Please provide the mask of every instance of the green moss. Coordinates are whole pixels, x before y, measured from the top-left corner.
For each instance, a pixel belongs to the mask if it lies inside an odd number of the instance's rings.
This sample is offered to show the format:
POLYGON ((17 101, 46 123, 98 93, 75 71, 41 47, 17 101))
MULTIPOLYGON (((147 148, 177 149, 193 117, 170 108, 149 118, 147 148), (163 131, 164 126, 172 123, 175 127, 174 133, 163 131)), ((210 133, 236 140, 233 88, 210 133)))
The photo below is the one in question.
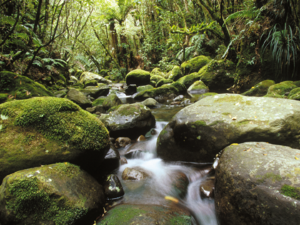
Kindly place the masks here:
POLYGON ((63 177, 67 176, 71 178, 78 175, 80 172, 80 167, 69 163, 67 162, 63 163, 56 163, 56 164, 52 166, 52 171, 53 169, 55 173, 58 174, 63 177))
POLYGON ((8 94, 4 93, 0 93, 0 104, 5 102, 7 100, 8 96, 8 94))
POLYGON ((291 91, 292 89, 297 88, 293 81, 286 81, 270 86, 268 90, 266 98, 267 97, 278 97, 280 96, 284 98, 286 93, 291 91))
POLYGON ((99 120, 86 111, 80 109, 80 107, 72 102, 66 99, 47 97, 39 97, 31 99, 15 101, 4 103, 0 105, 0 114, 11 117, 7 123, 15 122, 9 126, 14 129, 13 125, 30 129, 34 128, 36 130, 40 132, 48 139, 55 140, 63 143, 67 143, 78 147, 78 149, 104 149, 108 144, 108 131, 99 120))
POLYGON ((176 82, 178 82, 183 85, 184 85, 186 89, 190 87, 194 82, 200 80, 201 76, 196 72, 192 73, 188 75, 182 77, 176 82))
POLYGON ((144 210, 142 210, 137 208, 129 207, 125 205, 122 205, 112 209, 108 212, 109 215, 107 216, 99 223, 96 225, 110 225, 125 224, 129 224, 129 222, 137 216, 141 214, 143 214, 148 213, 144 210))
POLYGON ((121 100, 118 98, 116 94, 110 94, 109 96, 105 98, 102 104, 104 108, 105 109, 107 110, 114 106, 116 106, 122 104, 121 100))
POLYGON ((118 114, 124 116, 128 116, 133 115, 134 117, 135 113, 139 113, 142 108, 143 110, 144 106, 144 105, 139 103, 136 103, 132 104, 124 104, 116 107, 113 111, 117 111, 118 114))
POLYGON ((190 216, 185 216, 181 215, 183 216, 178 216, 170 219, 169 224, 172 225, 192 225, 191 218, 190 216))
POLYGON ((36 96, 53 96, 53 94, 49 91, 42 85, 24 76, 18 75, 14 73, 6 71, 1 71, 0 74, 0 92, 2 92, 9 93, 12 97, 13 95, 13 99, 23 99, 30 98, 36 96))
POLYGON ((91 86, 97 86, 98 84, 97 80, 86 80, 84 84, 84 87, 91 86))
POLYGON ((156 85, 158 87, 159 87, 165 84, 173 83, 173 80, 167 79, 162 79, 158 81, 156 85))
POLYGON ((225 122, 221 120, 216 120, 218 121, 215 121, 209 124, 208 126, 212 126, 216 125, 220 123, 221 123, 225 122))
POLYGON ((141 85, 146 85, 150 83, 150 73, 148 71, 140 70, 142 69, 137 69, 128 73, 125 78, 127 84, 137 84, 138 86, 141 85))
POLYGON ((149 90, 155 88, 151 85, 146 85, 144 86, 138 86, 137 88, 137 92, 141 92, 145 90, 149 90))
POLYGON ((232 114, 230 113, 224 112, 226 113, 223 113, 221 114, 227 116, 230 115, 232 114))
POLYGON ((160 135, 163 135, 167 133, 167 132, 168 131, 164 130, 162 131, 161 131, 160 135))
POLYGON ((176 81, 182 77, 183 75, 180 67, 179 66, 175 66, 168 74, 168 79, 170 79, 174 81, 176 81))
POLYGON ((280 192, 284 195, 291 197, 295 199, 300 200, 300 188, 293 187, 289 185, 286 185, 286 184, 282 186, 280 190, 280 192))
POLYGON ((262 183, 266 181, 267 180, 271 180, 273 183, 277 181, 281 181, 282 179, 282 177, 280 175, 272 173, 265 173, 267 174, 262 175, 264 176, 258 175, 255 177, 259 180, 257 181, 262 183))
POLYGON ((248 96, 262 96, 267 94, 269 87, 275 84, 276 83, 272 80, 265 80, 261 82, 256 85, 249 90, 243 93, 243 95, 248 96))
POLYGON ((103 103, 106 98, 107 97, 102 97, 104 98, 98 98, 92 102, 92 106, 104 105, 103 104, 103 103))
POLYGON ((64 198, 57 198, 53 195, 54 196, 49 196, 47 192, 42 186, 39 180, 35 177, 30 177, 17 180, 10 184, 8 190, 9 194, 12 199, 6 203, 7 208, 11 210, 14 214, 17 221, 23 221, 25 225, 33 224, 39 221, 54 221, 56 225, 71 225, 76 220, 87 213, 86 209, 74 207, 68 205, 64 198))
POLYGON ((166 84, 161 87, 143 91, 137 94, 135 97, 136 100, 144 100, 148 98, 155 98, 155 97, 160 95, 163 96, 167 96, 174 93, 175 94, 179 94, 180 92, 175 83, 177 82, 170 84, 166 84))
POLYGON ((158 75, 152 75, 150 79, 151 86, 153 82, 155 85, 154 85, 155 87, 157 83, 161 80, 166 79, 162 76, 158 75))
POLYGON ((198 120, 199 121, 195 121, 193 124, 196 126, 207 126, 206 122, 204 121, 198 120))
POLYGON ((211 59, 209 57, 203 56, 200 56, 193 58, 181 64, 181 67, 185 75, 186 74, 192 73, 194 72, 198 72, 198 70, 207 64, 211 59))

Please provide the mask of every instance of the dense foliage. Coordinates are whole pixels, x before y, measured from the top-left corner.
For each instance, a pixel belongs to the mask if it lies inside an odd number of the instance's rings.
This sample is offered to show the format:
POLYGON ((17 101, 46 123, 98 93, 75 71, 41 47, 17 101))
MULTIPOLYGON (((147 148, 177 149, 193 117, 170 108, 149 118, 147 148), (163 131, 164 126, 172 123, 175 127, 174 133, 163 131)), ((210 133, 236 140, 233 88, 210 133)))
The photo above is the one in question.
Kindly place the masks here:
POLYGON ((159 67, 163 70, 170 71, 174 65, 179 65, 186 60, 199 55, 205 55, 216 59, 227 58, 235 62, 241 76, 248 75, 254 72, 264 74, 262 67, 268 63, 272 63, 277 66, 271 72, 275 77, 293 79, 299 77, 300 29, 300 0, 292 0, 191 0, 87 0, 83 1, 77 0, 0 0, 0 70, 8 70, 45 82, 55 82, 61 73, 67 78, 78 70, 95 72, 105 76, 109 75, 111 80, 121 80, 128 71, 137 68, 150 70, 155 67, 159 67))

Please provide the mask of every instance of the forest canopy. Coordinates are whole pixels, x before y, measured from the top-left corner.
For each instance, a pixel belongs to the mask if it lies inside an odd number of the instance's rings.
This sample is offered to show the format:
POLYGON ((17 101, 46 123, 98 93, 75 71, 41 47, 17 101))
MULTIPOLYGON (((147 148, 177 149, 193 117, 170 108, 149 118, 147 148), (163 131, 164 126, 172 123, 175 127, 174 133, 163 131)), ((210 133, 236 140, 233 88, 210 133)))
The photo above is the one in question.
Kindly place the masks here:
POLYGON ((88 71, 98 73, 113 80, 122 80, 130 70, 138 68, 149 70, 159 66, 162 71, 169 71, 174 66, 196 56, 203 55, 218 59, 230 58, 235 64, 240 76, 253 73, 262 73, 265 64, 270 63, 277 66, 272 71, 274 77, 279 79, 286 78, 290 79, 299 78, 300 38, 300 0, 294 0, 147 0, 25 0, 0 0, 0 70, 6 70, 30 77, 31 79, 45 81, 62 74, 66 77, 79 71, 88 71))

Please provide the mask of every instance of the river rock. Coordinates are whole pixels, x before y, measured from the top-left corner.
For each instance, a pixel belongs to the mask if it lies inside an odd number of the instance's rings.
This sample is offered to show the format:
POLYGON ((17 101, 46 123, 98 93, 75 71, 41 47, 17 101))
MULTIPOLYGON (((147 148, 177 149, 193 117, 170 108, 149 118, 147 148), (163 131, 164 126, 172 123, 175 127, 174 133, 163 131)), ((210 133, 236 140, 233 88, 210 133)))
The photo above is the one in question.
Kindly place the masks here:
POLYGON ((272 80, 265 80, 263 81, 262 81, 253 87, 249 90, 243 93, 243 95, 248 96, 263 96, 267 94, 269 87, 275 84, 276 83, 272 80))
POLYGON ((109 133, 100 120, 95 117, 91 114, 83 110, 77 105, 67 99, 50 97, 37 97, 32 99, 7 102, 0 105, 0 128, 1 132, 0 145, 0 181, 8 174, 24 169, 63 161, 71 162, 80 166, 89 172, 96 171, 101 161, 104 157, 109 149, 109 133))
POLYGON ((168 73, 168 79, 170 79, 174 81, 176 81, 183 76, 181 69, 179 66, 174 66, 172 70, 168 73))
POLYGON ((90 107, 86 108, 86 111, 91 112, 89 113, 98 114, 105 113, 106 112, 103 107, 102 105, 97 105, 99 106, 90 107))
POLYGON ((142 142, 147 140, 144 135, 140 135, 137 140, 138 142, 142 142))
POLYGON ((289 224, 294 225, 299 224, 300 216, 299 212, 300 208, 300 185, 299 150, 288 147, 261 142, 248 142, 237 145, 232 145, 225 148, 216 171, 216 180, 215 201, 217 212, 219 216, 221 224, 227 225, 248 225, 269 224, 276 225, 289 224))
POLYGON ((281 99, 260 97, 249 97, 233 94, 221 94, 219 95, 209 96, 183 109, 176 114, 165 128, 161 132, 157 141, 157 155, 165 160, 186 161, 212 162, 216 154, 225 147, 233 143, 239 143, 249 141, 266 141, 271 143, 289 146, 296 148, 300 148, 299 138, 300 122, 300 102, 292 100, 281 99))
POLYGON ((121 157, 120 162, 121 165, 128 164, 127 159, 125 157, 121 157))
POLYGON ((89 72, 83 72, 80 77, 79 81, 84 84, 86 82, 89 80, 95 80, 99 83, 103 83, 108 84, 112 83, 112 81, 108 80, 97 74, 89 72))
POLYGON ((116 94, 111 94, 103 100, 102 104, 104 109, 107 110, 111 108, 119 105, 123 103, 122 102, 118 97, 116 94))
POLYGON ((84 82, 84 86, 85 88, 89 86, 97 86, 98 84, 97 80, 87 80, 84 82))
POLYGON ((142 104, 150 108, 154 108, 155 107, 159 104, 155 99, 151 98, 147 98, 147 99, 141 102, 141 104, 142 104))
POLYGON ((72 101, 77 104, 84 109, 92 106, 92 102, 89 100, 87 96, 80 91, 76 89, 72 88, 68 90, 67 97, 67 98, 71 100, 72 101))
POLYGON ((101 96, 107 96, 109 92, 109 88, 108 85, 101 83, 100 83, 96 86, 88 86, 84 89, 80 91, 86 95, 86 96, 89 95, 94 98, 97 98, 101 96))
POLYGON ((117 175, 113 174, 111 174, 107 176, 107 178, 104 183, 104 192, 107 198, 110 200, 123 197, 124 193, 123 187, 117 175))
POLYGON ((195 72, 198 72, 199 70, 200 69, 211 61, 210 57, 207 57, 202 55, 191 59, 187 61, 182 63, 181 66, 182 70, 185 75, 195 72))
POLYGON ((156 87, 160 87, 165 84, 168 84, 173 83, 173 80, 167 79, 162 79, 157 82, 156 87))
POLYGON ((173 196, 178 197, 183 199, 186 196, 189 183, 189 180, 185 173, 184 173, 180 171, 175 171, 171 176, 172 183, 171 184, 172 188, 171 192, 171 196, 173 196))
POLYGON ((145 86, 141 86, 137 87, 137 92, 140 92, 146 90, 152 89, 155 88, 151 85, 143 85, 145 86))
POLYGON ((91 224, 96 217, 102 212, 105 201, 105 197, 101 185, 95 179, 75 165, 68 163, 57 163, 19 171, 5 177, 0 188, 0 218, 1 224, 12 224, 16 225, 35 224, 91 224))
POLYGON ((73 85, 77 83, 78 81, 78 79, 74 76, 70 76, 70 78, 69 83, 73 85))
POLYGON ((150 129, 155 126, 155 119, 151 112, 149 108, 148 108, 142 104, 138 103, 132 104, 124 104, 119 106, 116 110, 111 112, 108 114, 102 114, 100 119, 105 125, 110 132, 111 137, 119 137, 126 136, 132 139, 136 139, 139 135, 144 134, 150 129))
POLYGON ((115 207, 108 211, 106 215, 100 221, 97 225, 114 224, 130 225, 135 224, 155 225, 158 224, 162 225, 181 224, 192 224, 192 218, 190 214, 187 210, 175 206, 168 208, 164 206, 150 205, 135 205, 123 204, 115 207))
POLYGON ((208 179, 201 183, 200 188, 200 195, 202 199, 205 198, 213 198, 214 196, 214 191, 215 187, 214 186, 215 180, 212 178, 208 178, 208 179))
POLYGON ((267 94, 265 97, 284 98, 288 95, 290 91, 298 87, 297 86, 293 81, 284 81, 277 84, 275 84, 269 87, 267 94))
POLYGON ((156 84, 161 80, 166 79, 162 76, 156 75, 151 75, 150 80, 150 82, 151 86, 156 87, 156 84))
POLYGON ((151 76, 156 75, 161 76, 165 78, 166 77, 166 73, 162 72, 160 68, 154 68, 151 72, 151 76))
POLYGON ((114 170, 119 168, 120 164, 120 154, 118 150, 116 149, 115 149, 114 145, 111 144, 111 147, 105 156, 102 162, 99 170, 102 171, 98 174, 101 175, 110 173, 114 170))
POLYGON ((209 88, 210 89, 215 89, 227 87, 230 87, 234 84, 234 80, 236 68, 236 64, 229 60, 211 60, 210 63, 205 66, 198 71, 200 78, 209 88))
POLYGON ((127 137, 120 137, 116 139, 116 143, 115 144, 117 148, 124 148, 126 145, 131 144, 131 139, 127 137))
POLYGON ((195 81, 188 89, 188 91, 187 89, 188 93, 195 94, 202 94, 208 92, 209 92, 209 88, 200 80, 199 81, 195 81))
POLYGON ((142 169, 140 168, 132 168, 126 167, 123 172, 122 175, 122 179, 125 180, 135 180, 137 181, 142 180, 148 177, 150 175, 142 169))
POLYGON ((125 94, 128 95, 132 95, 136 93, 137 92, 137 88, 136 84, 131 84, 125 88, 125 94))
POLYGON ((171 84, 166 84, 158 88, 154 88, 152 89, 143 91, 138 93, 134 98, 134 99, 139 100, 144 100, 148 98, 155 98, 159 96, 169 97, 169 96, 173 94, 177 95, 184 92, 186 90, 185 86, 180 83, 176 82, 175 82, 171 84))
POLYGON ((184 86, 186 90, 195 82, 199 80, 200 80, 201 77, 198 72, 195 72, 184 76, 180 78, 177 82, 183 85, 184 85, 184 86))
POLYGON ((125 78, 127 85, 134 84, 136 84, 138 86, 146 85, 150 84, 150 72, 139 69, 137 69, 128 73, 125 78))

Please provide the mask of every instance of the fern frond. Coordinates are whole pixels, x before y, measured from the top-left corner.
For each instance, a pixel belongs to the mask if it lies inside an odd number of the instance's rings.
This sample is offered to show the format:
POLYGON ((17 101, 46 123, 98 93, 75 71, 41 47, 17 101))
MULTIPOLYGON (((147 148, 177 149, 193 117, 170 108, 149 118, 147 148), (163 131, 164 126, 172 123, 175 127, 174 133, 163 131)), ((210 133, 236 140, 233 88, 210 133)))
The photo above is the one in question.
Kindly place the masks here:
POLYGON ((51 62, 51 63, 55 63, 54 59, 50 58, 43 58, 42 61, 48 64, 51 62))
POLYGON ((17 38, 20 38, 27 41, 29 40, 29 36, 25 33, 16 33, 13 35, 17 38))
POLYGON ((35 65, 41 67, 43 66, 42 63, 38 60, 34 60, 33 65, 35 65))

